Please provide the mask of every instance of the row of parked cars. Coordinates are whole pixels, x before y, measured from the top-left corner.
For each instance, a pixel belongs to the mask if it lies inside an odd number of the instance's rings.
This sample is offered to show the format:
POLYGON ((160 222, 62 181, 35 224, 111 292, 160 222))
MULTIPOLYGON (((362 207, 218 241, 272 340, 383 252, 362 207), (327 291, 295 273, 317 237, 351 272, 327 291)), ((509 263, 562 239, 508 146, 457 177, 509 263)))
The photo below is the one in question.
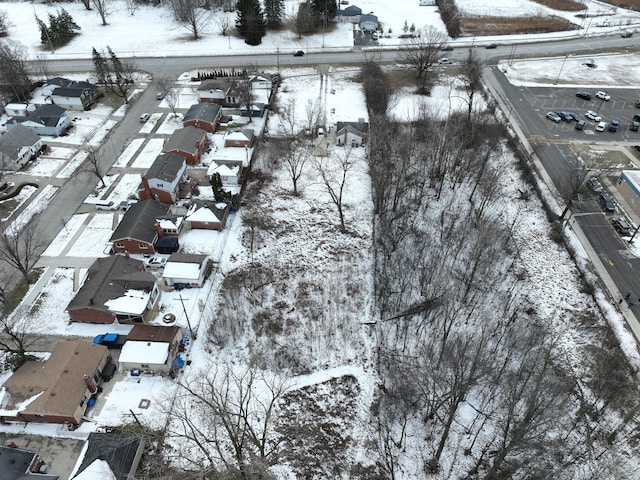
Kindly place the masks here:
MULTIPOLYGON (((605 193, 602 185, 596 177, 590 177, 586 182, 593 192, 599 194, 598 200, 600 205, 606 213, 616 213, 616 208, 613 198, 609 194, 605 193)), ((611 224, 620 235, 629 235, 631 229, 627 221, 620 217, 615 217, 611 219, 611 224)))

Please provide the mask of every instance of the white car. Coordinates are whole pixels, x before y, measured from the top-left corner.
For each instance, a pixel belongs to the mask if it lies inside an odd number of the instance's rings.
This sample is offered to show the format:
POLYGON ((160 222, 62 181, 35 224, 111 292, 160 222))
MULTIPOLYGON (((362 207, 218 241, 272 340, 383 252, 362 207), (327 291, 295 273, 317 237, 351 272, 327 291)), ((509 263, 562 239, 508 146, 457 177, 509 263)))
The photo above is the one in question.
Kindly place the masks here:
POLYGON ((163 267, 166 263, 167 259, 165 258, 154 256, 147 260, 146 264, 147 268, 154 269, 158 269, 163 267))
POLYGON ((585 113, 585 117, 596 122, 600 122, 601 121, 601 117, 595 112, 590 110, 585 113))
POLYGON ((441 65, 452 65, 453 63, 451 60, 445 57, 446 58, 442 58, 437 62, 441 65))
POLYGON ((595 130, 595 131, 600 132, 604 132, 607 126, 607 123, 605 122, 600 122, 596 125, 595 130))
POLYGON ((607 101, 609 101, 611 96, 604 91, 597 91, 595 95, 597 98, 607 101))

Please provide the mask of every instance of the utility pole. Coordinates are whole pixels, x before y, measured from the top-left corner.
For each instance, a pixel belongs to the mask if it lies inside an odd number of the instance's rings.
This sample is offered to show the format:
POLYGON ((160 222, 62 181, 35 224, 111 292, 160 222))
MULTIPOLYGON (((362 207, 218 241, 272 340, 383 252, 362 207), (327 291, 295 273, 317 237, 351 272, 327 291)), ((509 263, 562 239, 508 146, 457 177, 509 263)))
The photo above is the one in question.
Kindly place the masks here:
POLYGON ((184 303, 184 299, 180 293, 179 296, 178 300, 180 300, 187 323, 189 328, 190 334, 192 339, 196 339, 197 337, 197 333, 193 330, 186 308, 184 303))

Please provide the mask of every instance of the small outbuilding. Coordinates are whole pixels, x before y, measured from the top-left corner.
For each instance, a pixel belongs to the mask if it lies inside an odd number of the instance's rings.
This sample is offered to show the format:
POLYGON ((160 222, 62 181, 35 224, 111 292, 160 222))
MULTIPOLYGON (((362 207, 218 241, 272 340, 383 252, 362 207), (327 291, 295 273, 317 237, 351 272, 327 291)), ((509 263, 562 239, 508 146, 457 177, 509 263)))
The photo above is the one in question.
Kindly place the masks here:
POLYGON ((174 326, 135 325, 128 335, 119 357, 119 363, 125 370, 137 370, 168 373, 171 369, 180 349, 182 334, 180 327, 174 326))
POLYGON ((165 282, 168 286, 181 287, 202 287, 211 270, 211 263, 206 255, 178 253, 175 253, 170 256, 165 265, 162 276, 165 282))

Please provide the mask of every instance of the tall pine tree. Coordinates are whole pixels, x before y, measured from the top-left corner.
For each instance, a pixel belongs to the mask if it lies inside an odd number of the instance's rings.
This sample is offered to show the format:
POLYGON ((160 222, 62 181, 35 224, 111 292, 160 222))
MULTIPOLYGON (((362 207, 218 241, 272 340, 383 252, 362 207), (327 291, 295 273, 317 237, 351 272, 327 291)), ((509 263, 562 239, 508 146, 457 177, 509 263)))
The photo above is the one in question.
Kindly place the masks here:
POLYGON ((245 43, 252 45, 259 45, 263 36, 265 35, 266 25, 263 12, 260 4, 260 0, 239 0, 237 4, 237 8, 236 27, 241 36, 245 37, 245 43))
POLYGON ((284 15, 285 11, 284 6, 284 0, 264 0, 266 20, 268 27, 272 28, 276 28, 282 24, 282 19, 284 15))

